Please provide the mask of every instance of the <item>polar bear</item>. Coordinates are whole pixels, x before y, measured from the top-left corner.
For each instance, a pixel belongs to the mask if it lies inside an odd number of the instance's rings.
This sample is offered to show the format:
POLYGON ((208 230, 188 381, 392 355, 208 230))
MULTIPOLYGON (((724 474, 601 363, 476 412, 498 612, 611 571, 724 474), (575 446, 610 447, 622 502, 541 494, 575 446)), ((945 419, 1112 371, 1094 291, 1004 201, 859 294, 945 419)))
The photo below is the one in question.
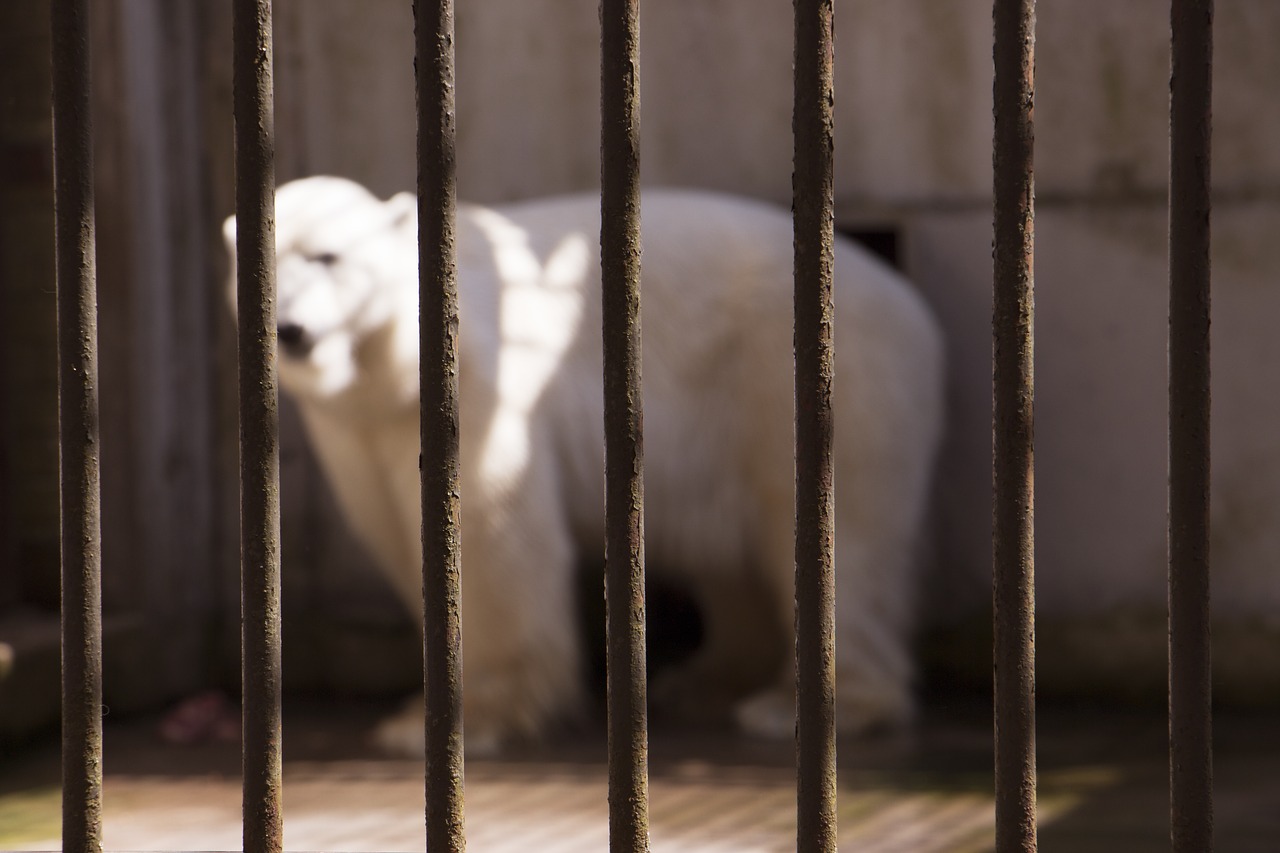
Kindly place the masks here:
MULTIPOLYGON (((603 426, 598 196, 574 196, 494 207, 460 206, 457 215, 464 716, 468 749, 491 748, 512 737, 535 735, 581 708, 584 690, 573 573, 581 556, 603 555, 603 426)), ((642 195, 643 391, 645 459, 645 543, 648 566, 689 590, 702 610, 704 641, 693 658, 650 695, 674 697, 740 662, 760 628, 731 605, 745 588, 760 588, 777 632, 794 648, 793 233, 790 215, 765 204, 706 192, 655 189, 642 195)), ((297 403, 311 442, 346 517, 411 612, 421 621, 417 241, 416 198, 404 193, 383 201, 346 179, 318 175, 284 184, 276 195, 280 385, 297 403)), ((835 404, 836 724, 843 733, 902 723, 912 715, 911 637, 915 564, 943 412, 943 350, 939 327, 908 282, 853 243, 837 237, 834 270, 835 404)), ((736 706, 737 721, 751 733, 789 737, 794 730, 794 660, 781 652, 769 685, 736 706)), ((383 725, 378 739, 393 751, 423 753, 421 703, 383 725)), ((234 257, 235 217, 223 229, 234 257)))

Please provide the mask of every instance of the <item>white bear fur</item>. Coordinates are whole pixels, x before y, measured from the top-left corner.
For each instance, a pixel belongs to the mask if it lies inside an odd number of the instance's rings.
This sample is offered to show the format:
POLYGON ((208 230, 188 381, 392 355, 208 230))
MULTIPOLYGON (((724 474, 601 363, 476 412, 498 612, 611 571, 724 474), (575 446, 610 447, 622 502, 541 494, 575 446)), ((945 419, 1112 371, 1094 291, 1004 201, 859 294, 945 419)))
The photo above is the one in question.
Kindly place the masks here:
MULTIPOLYGON (((540 731, 579 710, 584 693, 573 576, 580 554, 603 555, 603 439, 598 196, 575 196, 488 208, 460 205, 457 222, 460 333, 462 598, 465 728, 469 750, 540 731)), ((646 191, 642 201, 644 477, 646 561, 692 591, 704 612, 705 644, 672 684, 696 684, 744 654, 738 640, 755 631, 730 607, 717 608, 752 583, 766 590, 783 636, 793 638, 794 520, 792 301, 793 227, 788 213, 760 203, 703 192, 646 191)), ((347 179, 316 176, 283 185, 276 198, 279 323, 305 335, 309 352, 280 347, 280 384, 297 402, 311 441, 346 516, 413 614, 421 621, 416 200, 404 193, 383 202, 347 179)), ((835 506, 837 726, 846 733, 908 721, 913 706, 909 651, 918 547, 943 411, 943 355, 939 327, 907 282, 856 245, 838 237, 835 246, 835 506)), ((737 718, 749 731, 790 737, 794 722, 793 654, 770 689, 738 705, 737 718)), ((421 704, 383 726, 381 741, 399 752, 422 753, 421 704)), ((234 257, 235 217, 224 228, 234 257)))

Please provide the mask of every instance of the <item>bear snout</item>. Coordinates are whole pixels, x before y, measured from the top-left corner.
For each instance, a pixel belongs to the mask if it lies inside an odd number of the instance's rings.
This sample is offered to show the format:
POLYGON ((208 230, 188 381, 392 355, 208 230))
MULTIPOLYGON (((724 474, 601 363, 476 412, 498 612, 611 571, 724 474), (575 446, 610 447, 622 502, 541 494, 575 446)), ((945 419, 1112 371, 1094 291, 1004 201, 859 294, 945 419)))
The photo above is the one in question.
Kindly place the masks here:
POLYGON ((301 324, 289 322, 280 322, 277 327, 277 337, 280 348, 288 357, 299 358, 307 356, 314 345, 314 339, 301 324))

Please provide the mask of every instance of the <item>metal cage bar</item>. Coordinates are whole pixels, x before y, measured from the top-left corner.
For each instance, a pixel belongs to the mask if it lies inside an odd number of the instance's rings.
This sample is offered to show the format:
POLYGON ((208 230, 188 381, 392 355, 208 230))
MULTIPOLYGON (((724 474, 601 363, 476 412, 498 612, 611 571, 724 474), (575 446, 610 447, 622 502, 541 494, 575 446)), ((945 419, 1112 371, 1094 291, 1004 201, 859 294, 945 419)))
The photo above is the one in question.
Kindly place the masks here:
POLYGON ((1034 657, 1034 520, 1033 485, 1034 195, 1033 144, 1035 0, 994 0, 994 286, 993 312, 994 655, 996 851, 1033 851, 1037 848, 1034 657))
POLYGON ((636 853, 649 850, 646 683, 645 582, 643 523, 643 448, 641 378, 638 0, 601 0, 601 242, 606 484, 606 600, 610 850, 616 853, 636 853))
POLYGON ((102 846, 101 812, 102 788, 102 683, 101 544, 96 271, 88 0, 54 0, 51 6, 53 131, 55 213, 61 526, 62 779, 62 848, 70 853, 100 853, 102 846))
POLYGON ((454 10, 452 0, 415 0, 419 244, 421 432, 421 480, 424 594, 424 677, 426 692, 426 812, 427 850, 461 851, 465 847, 463 801, 463 745, 460 552, 458 352, 458 306, 455 235, 456 213, 454 71, 454 10))
POLYGON ((243 728, 243 842, 246 853, 278 853, 282 848, 281 759, 280 514, 275 280, 273 66, 271 0, 236 0, 233 9, 237 252, 240 440, 243 728))
POLYGON ((800 852, 836 850, 836 752, 834 706, 834 539, 832 379, 834 370, 832 281, 834 256, 833 112, 833 0, 795 0, 794 155, 794 306, 796 482, 796 586, 797 776, 797 845, 800 852))
MULTIPOLYGON (((1213 0, 1171 0, 1169 263, 1169 727, 1172 840, 1175 853, 1212 850, 1213 807, 1209 601, 1211 85, 1213 0)), ((994 0, 994 234, 993 367, 996 834, 998 851, 1036 850, 1035 694, 1034 695, 1034 173, 1033 170, 1035 0, 994 0)), ((52 0, 63 599, 63 849, 101 853, 102 701, 96 272, 87 0, 52 0)), ((280 672, 279 462, 275 322, 274 167, 271 0, 236 0, 233 8, 243 603, 244 847, 248 853, 282 850, 280 672)), ((638 0, 602 0, 601 259, 605 380, 610 848, 619 852, 648 850, 642 411, 640 399, 638 0)), ((833 469, 832 461, 832 0, 795 0, 795 356, 796 356, 798 850, 835 850, 833 469)), ((428 849, 464 849, 452 0, 413 0, 417 55, 428 849)))
POLYGON ((1168 362, 1169 377, 1168 510, 1169 581, 1169 710, 1172 849, 1177 853, 1206 853, 1213 848, 1209 523, 1210 442, 1210 164, 1213 0, 1173 0, 1171 7, 1171 68, 1169 239, 1170 296, 1168 362))

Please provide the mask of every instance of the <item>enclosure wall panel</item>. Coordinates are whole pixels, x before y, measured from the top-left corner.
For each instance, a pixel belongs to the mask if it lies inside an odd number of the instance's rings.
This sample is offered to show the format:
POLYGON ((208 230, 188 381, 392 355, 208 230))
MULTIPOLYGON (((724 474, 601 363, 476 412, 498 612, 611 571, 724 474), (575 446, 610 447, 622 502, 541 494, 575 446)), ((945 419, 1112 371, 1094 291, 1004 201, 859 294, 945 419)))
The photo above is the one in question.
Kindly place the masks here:
MULTIPOLYGON (((213 389, 219 378, 211 358, 209 331, 214 317, 229 316, 222 287, 211 287, 206 276, 211 257, 222 252, 217 227, 209 214, 199 114, 201 81, 193 53, 199 42, 194 4, 154 0, 98 0, 92 22, 95 125, 95 158, 103 457, 104 699, 116 712, 149 708, 201 689, 210 679, 209 640, 224 612, 213 588, 222 554, 238 563, 238 528, 223 542, 214 531, 221 519, 213 504, 213 389)), ((232 143, 228 100, 225 131, 227 147, 232 143)), ((230 61, 230 34, 219 46, 230 61)), ((229 202, 217 220, 233 210, 229 202)))
POLYGON ((55 0, 52 6, 53 78, 52 82, 55 201, 56 282, 58 314, 62 612, 62 819, 63 849, 71 853, 96 853, 101 850, 102 732, 101 556, 96 283, 92 138, 90 106, 89 3, 85 0, 55 0))
MULTIPOLYGON (((0 613, 20 602, 57 610, 59 596, 58 393, 56 294, 49 284, 55 277, 51 94, 51 21, 49 0, 0 6, 0 86, 6 94, 0 105, 0 278, 5 284, 0 290, 0 444, 0 613)), ((16 715, 12 703, 0 702, 0 728, 10 728, 16 715)), ((59 698, 56 692, 49 697, 49 710, 56 716, 59 698)))
POLYGON ((1034 363, 1034 194, 1033 147, 1035 0, 996 0, 994 7, 995 40, 994 131, 993 476, 996 844, 999 853, 1037 849, 1036 817, 1034 579, 1034 363))

